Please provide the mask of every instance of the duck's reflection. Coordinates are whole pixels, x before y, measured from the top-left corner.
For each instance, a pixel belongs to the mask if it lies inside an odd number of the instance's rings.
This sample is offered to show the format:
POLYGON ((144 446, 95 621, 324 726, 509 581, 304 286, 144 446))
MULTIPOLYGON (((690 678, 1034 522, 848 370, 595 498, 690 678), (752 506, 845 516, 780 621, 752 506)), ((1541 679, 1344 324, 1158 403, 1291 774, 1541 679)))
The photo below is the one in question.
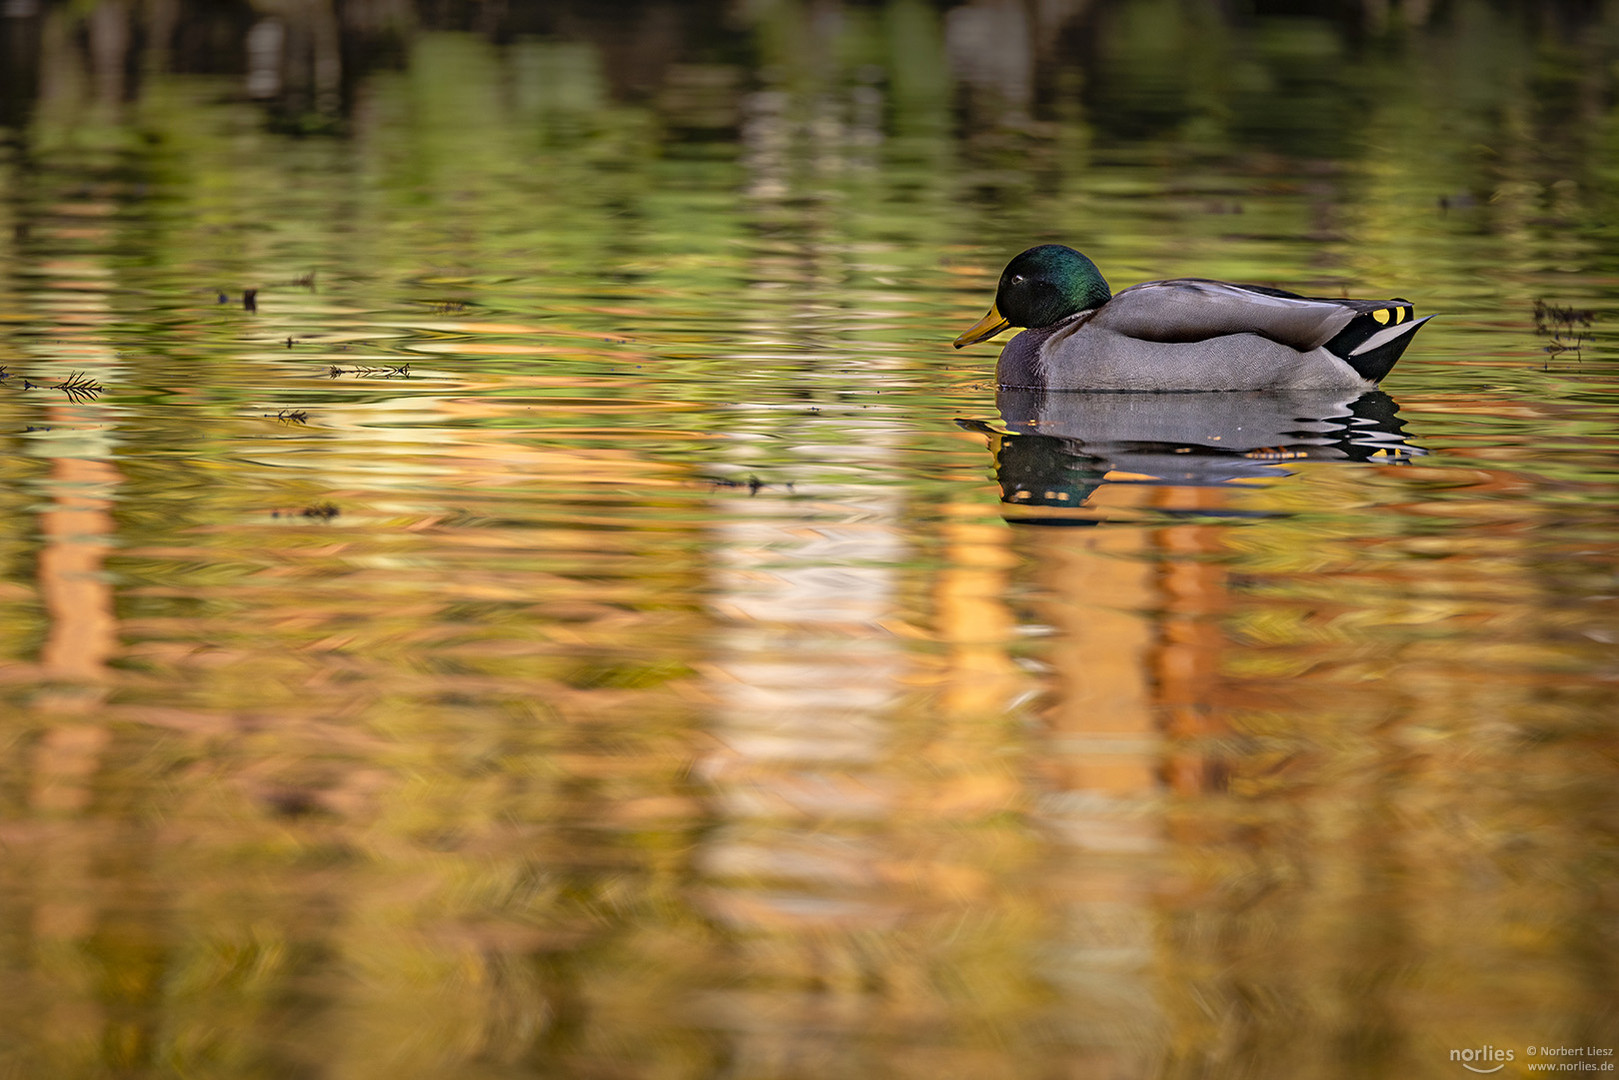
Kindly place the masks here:
POLYGON ((1208 487, 1288 476, 1289 464, 1304 459, 1401 462, 1426 453, 1409 441, 1395 401, 1383 392, 1204 393, 1160 394, 1052 392, 1002 388, 997 396, 1000 421, 959 420, 961 426, 987 434, 994 455, 996 474, 1009 520, 1047 524, 1090 524, 1098 518, 1078 513, 1105 484, 1138 484, 1208 487))

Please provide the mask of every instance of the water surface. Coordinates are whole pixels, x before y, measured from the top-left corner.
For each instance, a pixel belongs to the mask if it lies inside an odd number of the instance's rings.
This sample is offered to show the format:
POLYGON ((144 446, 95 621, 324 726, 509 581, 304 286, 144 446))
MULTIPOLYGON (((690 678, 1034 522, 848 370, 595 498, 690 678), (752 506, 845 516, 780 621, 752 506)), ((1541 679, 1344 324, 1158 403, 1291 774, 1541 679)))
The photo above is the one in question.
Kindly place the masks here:
POLYGON ((0 135, 0 365, 0 1076, 1278 1077, 1465 1076, 1452 1050, 1539 1046, 1615 1047, 1615 681, 1619 676, 1619 439, 1612 20, 1472 2, 1388 16, 1233 18, 1156 2, 1078 11, 897 1, 875 6, 755 4, 721 14, 644 4, 617 21, 564 7, 490 26, 444 12, 329 26, 188 13, 175 36, 116 5, 19 5, 0 21, 13 66, 0 135), (1334 295, 1403 296, 1438 313, 1376 395, 1021 398, 992 387, 994 349, 948 346, 985 309, 1006 258, 1043 240, 1083 247, 1114 284, 1194 273, 1334 295))

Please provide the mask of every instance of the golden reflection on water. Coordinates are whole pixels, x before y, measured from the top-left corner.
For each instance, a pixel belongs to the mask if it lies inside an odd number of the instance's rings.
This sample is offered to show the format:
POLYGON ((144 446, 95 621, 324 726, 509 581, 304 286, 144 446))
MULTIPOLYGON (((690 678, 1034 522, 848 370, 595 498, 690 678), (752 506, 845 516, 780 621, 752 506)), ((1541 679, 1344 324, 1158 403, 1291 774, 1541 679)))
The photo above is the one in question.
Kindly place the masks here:
POLYGON ((33 793, 5 835, 30 874, 7 887, 39 950, 8 1010, 50 1025, 29 1059, 61 1071, 167 1053, 300 1063, 304 1043, 341 1072, 435 1075, 477 1059, 564 1070, 599 1059, 705 1067, 718 1044, 746 1073, 804 1069, 899 1074, 950 1061, 1009 1077, 1054 1060, 1083 1073, 1153 1075, 1213 1059, 1232 1069, 1323 1071, 1323 1039, 1363 1072, 1430 1057, 1488 1017, 1513 1039, 1601 1012, 1601 987, 1554 958, 1602 917, 1578 886, 1608 772, 1582 759, 1607 692, 1582 676, 1596 657, 1569 634, 1590 624, 1519 573, 1549 541, 1503 508, 1519 475, 1471 465, 1291 463, 1292 477, 1257 487, 1106 483, 1090 501, 1109 526, 1011 529, 994 518, 981 437, 949 436, 953 496, 924 510, 866 477, 911 467, 905 426, 854 409, 859 441, 794 442, 791 461, 735 455, 772 478, 754 494, 617 438, 608 421, 620 408, 654 435, 665 412, 574 394, 567 408, 587 421, 562 440, 543 428, 494 426, 537 400, 427 382, 421 390, 325 410, 308 432, 262 419, 235 452, 238 490, 193 489, 191 515, 120 544, 108 578, 120 476, 100 457, 51 458, 40 515, 41 673, 46 685, 13 721, 33 747, 13 775, 33 793), (1343 532, 1357 508, 1480 525, 1463 533, 1343 532), (342 506, 330 522, 295 513, 315 496, 342 506))

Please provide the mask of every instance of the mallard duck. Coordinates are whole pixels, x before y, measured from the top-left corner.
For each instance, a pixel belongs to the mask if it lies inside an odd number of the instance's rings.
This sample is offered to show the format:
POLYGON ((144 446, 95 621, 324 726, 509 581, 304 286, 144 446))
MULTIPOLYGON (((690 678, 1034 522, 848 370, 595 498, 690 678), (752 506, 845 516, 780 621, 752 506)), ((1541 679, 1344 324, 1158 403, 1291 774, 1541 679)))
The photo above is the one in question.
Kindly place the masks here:
POLYGON ((1066 390, 1200 391, 1353 389, 1374 387, 1390 370, 1417 331, 1432 315, 1416 320, 1410 301, 1313 298, 1265 287, 1196 279, 1145 282, 1113 295, 1093 261, 1067 246, 1048 244, 1027 249, 1006 265, 990 312, 953 342, 957 349, 984 340, 1010 327, 1028 327, 1005 346, 997 364, 997 383, 1002 386, 1066 390))

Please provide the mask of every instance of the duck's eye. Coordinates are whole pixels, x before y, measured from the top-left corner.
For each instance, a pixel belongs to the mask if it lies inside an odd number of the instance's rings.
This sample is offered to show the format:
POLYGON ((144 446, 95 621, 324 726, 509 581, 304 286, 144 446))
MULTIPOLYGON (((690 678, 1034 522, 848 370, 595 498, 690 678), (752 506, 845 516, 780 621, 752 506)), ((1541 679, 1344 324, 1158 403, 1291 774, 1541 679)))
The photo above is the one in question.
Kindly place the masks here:
POLYGON ((1016 284, 1021 283, 1025 280, 1025 276, 1021 274, 1014 274, 1011 279, 1012 284, 1016 284))

